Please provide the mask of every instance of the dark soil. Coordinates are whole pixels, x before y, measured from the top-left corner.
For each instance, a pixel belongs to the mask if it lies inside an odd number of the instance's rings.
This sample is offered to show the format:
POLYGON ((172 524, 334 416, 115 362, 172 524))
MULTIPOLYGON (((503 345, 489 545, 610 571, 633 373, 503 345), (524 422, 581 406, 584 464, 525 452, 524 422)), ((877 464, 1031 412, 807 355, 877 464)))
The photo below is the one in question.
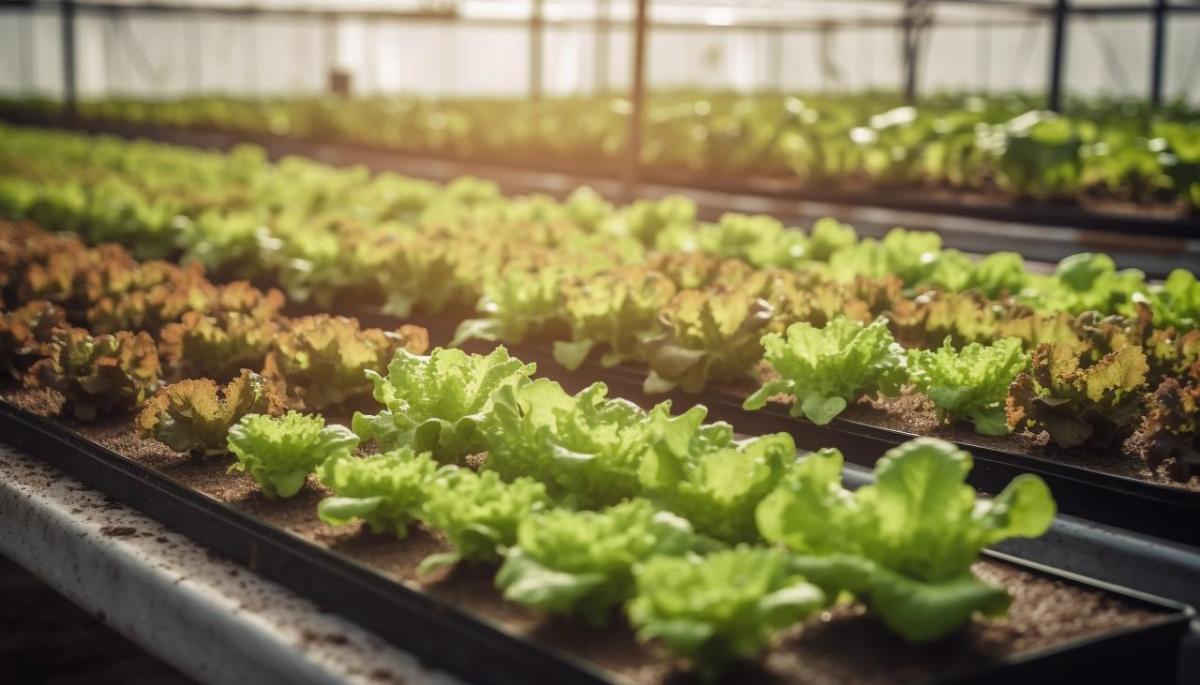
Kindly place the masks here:
MULTIPOLYGON (((975 566, 980 577, 1008 588, 1014 599, 1006 619, 976 619, 964 632, 936 644, 916 647, 891 634, 856 605, 840 605, 811 619, 787 634, 779 646, 757 662, 738 668, 728 677, 732 681, 828 683, 897 683, 929 680, 1010 657, 1027 655, 1068 642, 1154 622, 1160 615, 1110 595, 1020 569, 1004 562, 985 560, 975 566)), ((506 602, 493 586, 494 565, 463 564, 422 577, 416 567, 429 554, 448 549, 438 534, 415 526, 407 539, 372 534, 359 523, 335 528, 316 520, 315 509, 324 492, 313 482, 289 500, 267 500, 247 475, 228 471, 228 458, 194 458, 174 453, 161 444, 136 436, 129 417, 114 417, 91 424, 63 421, 85 436, 247 514, 279 526, 309 542, 358 560, 386 575, 481 616, 514 633, 527 635, 596 663, 623 678, 638 683, 660 683, 682 677, 651 645, 640 645, 624 622, 616 621, 607 628, 594 628, 580 621, 542 616, 506 602)), ((52 415, 60 404, 51 392, 10 388, 0 398, 27 410, 52 415)))

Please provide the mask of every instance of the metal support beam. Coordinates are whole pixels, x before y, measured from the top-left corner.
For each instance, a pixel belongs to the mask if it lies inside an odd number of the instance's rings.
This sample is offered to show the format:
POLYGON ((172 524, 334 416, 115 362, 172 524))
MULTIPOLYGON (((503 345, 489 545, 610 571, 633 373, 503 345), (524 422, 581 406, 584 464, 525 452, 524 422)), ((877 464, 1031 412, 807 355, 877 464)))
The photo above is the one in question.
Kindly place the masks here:
POLYGON ((1156 0, 1153 12, 1153 33, 1150 88, 1150 103, 1152 108, 1156 108, 1162 103, 1165 78, 1165 65, 1166 31, 1168 0, 1156 0))
POLYGON ((541 100, 543 96, 543 55, 544 27, 543 0, 531 0, 530 26, 529 79, 529 89, 530 99, 536 102, 541 100))
POLYGON ((636 0, 636 6, 634 32, 634 49, 630 97, 631 107, 626 155, 625 191, 630 198, 634 195, 638 180, 641 161, 643 123, 645 106, 646 48, 648 25, 648 0, 636 0))
POLYGON ((64 0, 61 4, 61 48, 64 114, 68 120, 74 120, 77 115, 77 107, 78 97, 76 75, 76 49, 75 12, 76 8, 74 0, 64 0))
POLYGON ((603 94, 609 90, 610 62, 609 54, 610 48, 610 35, 611 9, 610 0, 596 0, 596 11, 594 31, 594 93, 603 94))
POLYGON ((1052 24, 1050 54, 1050 69, 1048 85, 1047 108, 1053 111, 1062 111, 1062 89, 1066 35, 1066 27, 1068 16, 1071 10, 1068 5, 1068 0, 1056 0, 1052 14, 1052 24))
POLYGON ((904 69, 904 94, 905 102, 913 102, 917 100, 917 26, 915 13, 917 5, 917 0, 905 0, 904 11, 900 19, 900 63, 904 69))

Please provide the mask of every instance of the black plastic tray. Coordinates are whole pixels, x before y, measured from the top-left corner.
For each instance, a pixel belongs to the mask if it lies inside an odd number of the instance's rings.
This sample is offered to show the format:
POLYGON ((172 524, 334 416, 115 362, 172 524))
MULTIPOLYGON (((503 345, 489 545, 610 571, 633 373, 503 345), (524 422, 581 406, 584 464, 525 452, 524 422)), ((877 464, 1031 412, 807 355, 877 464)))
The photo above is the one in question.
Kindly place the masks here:
MULTIPOLYGON (((475 682, 498 683, 529 682, 593 683, 612 682, 613 676, 584 661, 506 631, 455 606, 390 579, 364 565, 249 516, 77 434, 56 420, 33 415, 0 401, 0 434, 4 441, 50 463, 87 484, 121 500, 206 546, 370 629, 422 659, 475 682)), ((1145 683, 1173 683, 1181 646, 1192 616, 1190 607, 999 554, 986 553, 1032 573, 1117 595, 1143 608, 1162 613, 1161 618, 1150 623, 983 665, 977 672, 945 674, 937 683, 1052 683, 1089 678, 1108 683, 1117 677, 1145 683)))

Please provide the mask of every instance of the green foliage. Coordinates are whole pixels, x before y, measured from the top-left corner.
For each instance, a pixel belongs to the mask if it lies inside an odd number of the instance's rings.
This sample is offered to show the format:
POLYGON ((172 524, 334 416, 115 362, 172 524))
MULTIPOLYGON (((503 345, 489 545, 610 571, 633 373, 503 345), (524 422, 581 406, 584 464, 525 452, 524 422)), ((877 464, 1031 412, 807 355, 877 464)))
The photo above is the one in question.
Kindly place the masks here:
POLYGON ((399 348, 420 354, 428 347, 428 332, 423 328, 406 325, 393 332, 376 329, 360 329, 356 319, 321 314, 292 320, 285 329, 275 337, 273 346, 265 361, 264 375, 285 386, 291 401, 299 408, 321 409, 344 403, 366 394, 371 386, 366 371, 382 372, 399 348))
POLYGON ((677 387, 685 392, 699 393, 709 381, 745 378, 762 356, 761 331, 771 321, 772 311, 770 304, 753 293, 744 290, 708 291, 687 290, 679 292, 660 313, 661 331, 644 339, 645 357, 651 371, 643 386, 648 394, 666 393, 677 387))
POLYGON ((178 452, 188 452, 199 455, 224 454, 227 448, 227 435, 231 427, 243 417, 249 414, 277 415, 282 412, 282 400, 262 377, 244 368, 240 375, 221 388, 209 379, 195 379, 183 380, 162 388, 146 405, 135 422, 142 437, 156 439, 178 452))
POLYGON ((796 459, 795 446, 790 434, 780 433, 734 442, 731 428, 726 424, 701 424, 706 412, 703 407, 695 407, 687 413, 669 419, 658 417, 654 449, 646 454, 638 472, 642 491, 659 505, 688 519, 701 532, 727 542, 751 542, 758 539, 754 516, 755 506, 777 486, 796 459))
POLYGON ((437 463, 426 453, 417 454, 411 448, 403 447, 391 451, 360 458, 347 453, 337 454, 323 462, 317 471, 320 482, 332 492, 333 496, 323 499, 318 506, 318 515, 321 520, 332 525, 343 525, 360 518, 376 533, 389 532, 401 537, 406 537, 409 524, 418 518, 426 500, 426 492, 437 472, 437 463))
POLYGON ((787 394, 793 397, 792 415, 805 417, 819 425, 827 424, 845 409, 849 402, 862 395, 895 393, 904 379, 903 354, 884 321, 880 319, 866 326, 843 318, 832 320, 823 330, 802 322, 791 325, 784 336, 772 333, 762 338, 766 360, 780 377, 768 381, 745 401, 745 409, 761 409, 772 396, 787 394))
POLYGON ((450 552, 434 555, 422 561, 421 570, 427 571, 462 560, 489 561, 499 559, 502 552, 516 542, 518 524, 531 515, 547 507, 549 502, 544 485, 530 478, 519 477, 505 483, 495 472, 477 473, 468 469, 446 466, 426 488, 426 500, 421 512, 422 521, 443 532, 453 548, 450 552))
POLYGON ((941 440, 919 438, 892 449, 876 464, 875 482, 852 493, 840 486, 841 454, 833 449, 805 457, 788 481, 763 501, 756 512, 759 529, 766 541, 784 544, 807 559, 798 568, 829 592, 843 590, 857 595, 895 631, 916 642, 940 638, 969 619, 974 611, 992 614, 1008 606, 1004 591, 985 587, 969 571, 981 549, 1011 537, 1037 537, 1046 531, 1056 511, 1048 487, 1037 476, 1023 475, 1015 479, 993 500, 979 500, 964 480, 972 465, 971 455, 941 440))
POLYGON ((563 286, 563 314, 571 333, 571 341, 555 341, 553 349, 555 360, 570 370, 577 369, 598 344, 604 350, 600 363, 608 368, 624 361, 639 358, 641 337, 653 327, 661 310, 675 293, 674 283, 658 272, 638 267, 626 267, 595 275, 590 278, 570 281, 563 286))
POLYGON ((526 475, 546 484, 551 495, 567 504, 588 508, 615 504, 639 493, 638 468, 647 449, 652 415, 663 416, 669 411, 669 403, 661 404, 648 413, 627 400, 606 398, 607 388, 603 383, 594 383, 573 396, 549 379, 539 379, 523 386, 505 385, 495 394, 493 411, 482 426, 489 453, 484 467, 508 480, 526 475))
POLYGON ((229 469, 246 472, 261 486, 264 495, 270 498, 286 498, 295 495, 304 485, 309 474, 313 473, 327 460, 352 453, 360 439, 346 427, 339 425, 326 426, 324 417, 290 411, 278 418, 259 414, 251 414, 243 417, 228 431, 228 450, 238 459, 229 469))
POLYGON ((1094 360, 1090 344, 1051 343, 1041 345, 1033 354, 1030 373, 1021 373, 1012 383, 1006 405, 1008 425, 1015 430, 1046 431, 1055 444, 1067 448, 1089 445, 1105 448, 1118 442, 1133 429, 1141 412, 1142 397, 1149 369, 1146 355, 1139 346, 1127 346, 1094 360))
POLYGON ((790 570, 787 556, 782 550, 740 547, 703 556, 654 557, 635 568, 636 594, 628 606, 629 618, 642 641, 657 640, 673 653, 689 659, 700 674, 712 677, 735 660, 753 657, 770 645, 777 633, 799 622, 826 605, 827 597, 821 590, 790 570))
POLYGON ((58 391, 65 397, 66 406, 76 418, 87 421, 117 411, 130 411, 138 408, 158 388, 160 367, 153 339, 144 332, 135 334, 123 331, 110 335, 93 336, 83 329, 69 328, 54 331, 47 350, 48 357, 37 362, 30 370, 30 377, 35 384, 58 391))
POLYGON ((1193 273, 1183 269, 1174 269, 1162 285, 1151 289, 1150 304, 1155 325, 1164 328, 1171 326, 1185 331, 1200 328, 1200 284, 1193 273))
POLYGON ((457 463, 467 456, 483 452, 486 448, 479 425, 491 414, 493 398, 500 387, 524 385, 537 367, 510 357, 505 347, 497 347, 487 355, 471 355, 455 349, 436 348, 429 356, 419 356, 403 349, 398 350, 388 366, 386 379, 371 369, 366 374, 374 384, 374 398, 386 407, 375 416, 355 412, 352 424, 354 431, 365 440, 373 440, 384 449, 409 446, 420 452, 430 452, 435 459, 444 463, 457 463))
POLYGON ((971 421, 978 433, 989 435, 1005 435, 1009 432, 1005 412, 1005 404, 1009 387, 1017 375, 1028 368, 1029 358, 1022 348, 1021 340, 1006 337, 987 347, 976 342, 955 351, 948 338, 942 347, 935 351, 917 349, 908 351, 908 365, 910 378, 916 387, 933 401, 943 419, 971 421))
POLYGON ((659 510, 646 500, 634 499, 597 512, 555 509, 525 518, 518 527, 516 545, 506 552, 504 563, 496 577, 496 584, 508 600, 543 612, 579 614, 594 624, 605 622, 612 608, 623 603, 633 595, 633 566, 653 556, 676 556, 704 545, 685 519, 659 510))

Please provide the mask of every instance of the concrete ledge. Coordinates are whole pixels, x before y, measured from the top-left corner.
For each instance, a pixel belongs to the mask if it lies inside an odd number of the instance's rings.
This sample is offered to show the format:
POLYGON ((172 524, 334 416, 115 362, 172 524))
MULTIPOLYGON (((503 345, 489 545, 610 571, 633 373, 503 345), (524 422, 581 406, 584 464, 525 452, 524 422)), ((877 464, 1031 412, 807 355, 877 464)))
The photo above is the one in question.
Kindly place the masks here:
POLYGON ((430 670, 409 655, 354 624, 317 608, 310 602, 218 556, 135 511, 83 485, 54 468, 0 443, 0 552, 130 639, 200 682, 262 685, 266 683, 396 683, 453 685, 459 681, 441 672, 430 670))

